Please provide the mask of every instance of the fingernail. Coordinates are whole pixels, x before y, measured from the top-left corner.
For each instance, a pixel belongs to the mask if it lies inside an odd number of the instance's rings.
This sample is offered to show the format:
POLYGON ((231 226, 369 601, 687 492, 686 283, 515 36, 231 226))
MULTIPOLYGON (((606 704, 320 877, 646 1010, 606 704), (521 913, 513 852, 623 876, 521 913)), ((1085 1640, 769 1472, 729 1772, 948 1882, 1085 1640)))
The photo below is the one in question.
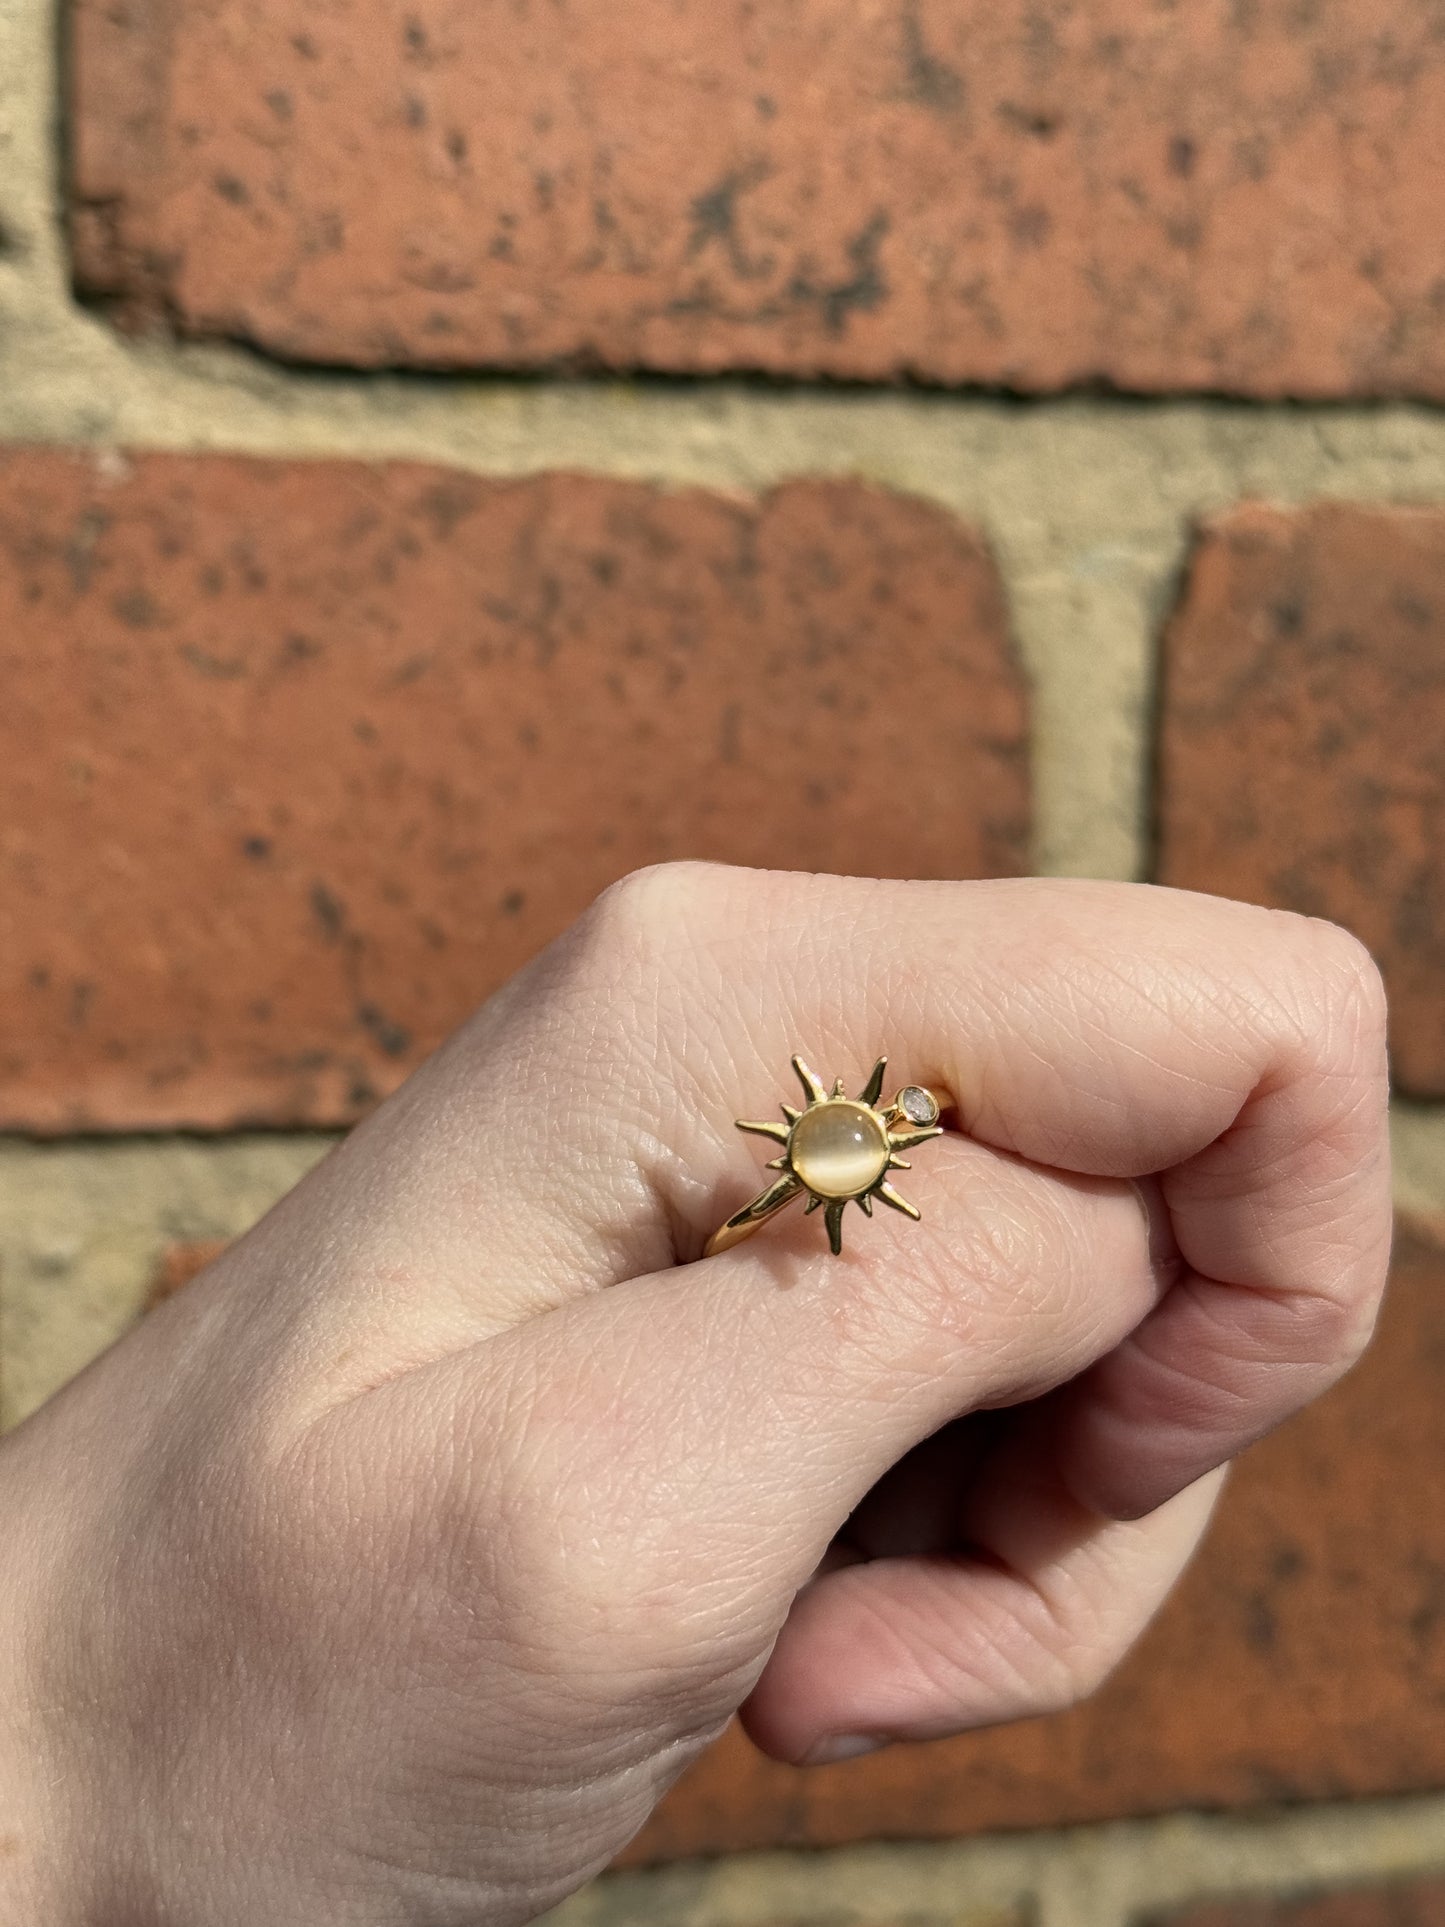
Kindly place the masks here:
POLYGON ((1148 1255, 1152 1268, 1168 1282, 1170 1274, 1181 1264, 1181 1256, 1170 1213, 1157 1177, 1129 1180, 1145 1215, 1148 1240, 1148 1255))
POLYGON ((804 1757, 803 1764, 808 1766, 838 1763, 877 1751, 888 1743, 883 1739, 860 1735, 835 1735, 822 1738, 804 1757))

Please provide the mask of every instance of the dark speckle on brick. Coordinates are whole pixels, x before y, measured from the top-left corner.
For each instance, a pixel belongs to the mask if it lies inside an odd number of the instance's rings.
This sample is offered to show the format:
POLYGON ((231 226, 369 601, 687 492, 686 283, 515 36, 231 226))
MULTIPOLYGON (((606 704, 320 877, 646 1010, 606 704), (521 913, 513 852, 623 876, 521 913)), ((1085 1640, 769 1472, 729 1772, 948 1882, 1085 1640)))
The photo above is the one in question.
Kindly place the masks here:
POLYGON ((788 292, 796 305, 817 304, 831 333, 840 334, 845 330, 852 313, 874 310, 885 303, 889 291, 880 264, 880 247, 891 226, 887 213, 881 210, 848 242, 847 253, 854 272, 840 283, 818 285, 806 271, 796 275, 788 292))
POLYGON ((135 589, 123 593, 113 599, 112 608, 117 617, 130 628, 147 629, 157 626, 161 620, 161 612, 151 596, 144 589, 135 589))
POLYGON ((249 860, 262 861, 271 855, 273 846, 270 838, 259 835, 249 835, 242 840, 242 852, 249 860))
POLYGON ((390 1019, 375 1004, 363 1003, 357 1009, 357 1022, 371 1034, 386 1055, 395 1058, 405 1056, 411 1047, 411 1033, 403 1026, 390 1019))
POLYGON ((1283 637, 1292 637, 1300 632, 1304 619, 1304 607, 1298 598, 1291 597, 1274 603, 1270 612, 1275 632, 1283 637))
POLYGON ((345 921, 344 908, 335 895, 322 882, 315 882, 311 888, 310 897, 311 908, 326 940, 332 942, 339 941, 343 933, 345 921))
POLYGON ((418 498, 418 505, 438 538, 449 538, 460 523, 475 510, 481 498, 481 487, 463 477, 455 476, 429 485, 418 498))
POLYGON ((694 198, 691 204, 691 229, 688 245, 689 257, 695 257, 715 243, 723 249, 733 273, 743 279, 754 279, 771 272, 771 257, 753 260, 742 245, 737 226, 738 204, 740 197, 767 178, 770 169, 765 161, 757 160, 729 173, 694 198))
POLYGON ((1434 629, 1437 623, 1437 606, 1435 602, 1404 589, 1393 597, 1393 607, 1402 619, 1413 628, 1424 629, 1434 629))
POLYGON ((1267 1652, 1274 1648, 1277 1638, 1277 1623, 1274 1611, 1266 1595, 1261 1591, 1249 1593, 1244 1602, 1243 1632, 1249 1644, 1258 1651, 1267 1652))
POLYGON ((247 675, 247 667, 245 661, 238 657, 222 657, 196 644, 186 643, 181 646, 179 653, 183 660, 200 675, 213 680, 239 680, 247 675))
POLYGON ((901 92, 904 98, 937 114, 956 117, 966 105, 966 90, 962 75, 933 51, 926 43, 916 2, 905 7, 900 22, 904 79, 901 92))
POLYGON ((1280 1582, 1296 1578, 1304 1571, 1306 1563, 1303 1553, 1297 1545, 1286 1543, 1278 1546, 1271 1560, 1271 1572, 1274 1579, 1280 1582))
POLYGON ((242 206, 248 204, 250 197, 249 192, 244 182, 238 177, 229 173, 220 173, 214 179, 213 184, 216 194, 233 205, 242 206))
POLYGON ((1169 171, 1177 178, 1187 180, 1193 177, 1197 161, 1197 145, 1189 136, 1177 135, 1170 140, 1168 154, 1169 171))
POLYGON ((1037 204, 1017 209, 1008 217, 1009 232, 1021 247, 1036 248, 1041 246, 1049 239, 1054 223, 1047 209, 1037 204))
POLYGON ((283 88, 274 88, 267 91, 264 97, 267 106, 275 118, 283 123, 289 123, 293 116, 293 103, 291 93, 283 88))
POLYGON ((1060 133, 1062 122, 1057 114, 1037 109, 1030 109, 1010 101, 1003 101, 997 110, 1000 120, 1035 140, 1045 142, 1051 141, 1060 133))
POLYGON ((501 899, 501 909, 505 915, 514 916, 520 913, 525 906, 526 899, 524 891, 518 889, 513 889, 506 892, 501 899))
POLYGON ((66 545, 65 556, 72 586, 77 594, 85 594, 89 588, 95 564, 97 546, 110 521, 109 514, 97 508, 90 508, 77 518, 66 545))
POLYGON ((1233 163, 1241 176, 1252 183, 1263 183, 1270 173, 1271 159, 1271 144, 1268 136, 1261 132, 1254 132, 1238 138, 1232 144, 1233 163))
POLYGON ((352 1111, 361 1111, 369 1107, 376 1101, 378 1094, 375 1086, 370 1079, 359 1071, 352 1072, 347 1092, 347 1102, 352 1111))

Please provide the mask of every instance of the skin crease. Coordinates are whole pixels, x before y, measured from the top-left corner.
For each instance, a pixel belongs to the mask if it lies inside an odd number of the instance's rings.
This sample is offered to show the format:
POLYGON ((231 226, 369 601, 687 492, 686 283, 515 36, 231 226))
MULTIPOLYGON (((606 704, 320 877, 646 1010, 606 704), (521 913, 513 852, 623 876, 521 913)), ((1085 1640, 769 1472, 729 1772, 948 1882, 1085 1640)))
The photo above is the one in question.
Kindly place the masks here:
POLYGON ((1062 1708, 1103 1679, 1160 1603, 1203 1530, 1226 1460, 1337 1378, 1367 1342, 1385 1276, 1390 1220, 1383 1005, 1377 972, 1355 940, 1323 923, 1144 886, 1037 881, 913 884, 673 865, 626 879, 485 1008, 243 1240, 0 1445, 5 1640, 0 1708, 0 1917, 82 1927, 521 1923, 603 1866, 736 1709, 765 1751, 793 1762, 1062 1708), (735 1250, 699 1260, 707 1231, 760 1187, 760 1157, 730 1120, 776 1114, 793 1049, 853 1087, 886 1047, 896 1076, 950 1093, 949 1133, 916 1152, 906 1188, 925 1220, 849 1212, 841 1260, 796 1209, 735 1250))

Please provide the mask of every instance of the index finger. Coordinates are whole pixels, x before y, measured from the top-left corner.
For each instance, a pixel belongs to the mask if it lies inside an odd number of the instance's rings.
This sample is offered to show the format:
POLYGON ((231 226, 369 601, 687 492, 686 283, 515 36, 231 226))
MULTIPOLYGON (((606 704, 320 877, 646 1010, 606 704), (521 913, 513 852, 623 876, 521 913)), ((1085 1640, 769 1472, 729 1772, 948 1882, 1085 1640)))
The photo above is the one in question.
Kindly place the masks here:
POLYGON ((1364 948, 1337 926, 1253 906, 1147 886, 1037 880, 970 884, 896 883, 703 871, 664 872, 653 880, 690 926, 692 969, 703 985, 690 1060, 723 1078, 730 1047, 755 1115, 766 1072, 800 1037, 844 1075, 886 1046, 907 1079, 944 1085, 969 1136, 1039 1164, 1097 1176, 1157 1179, 1179 1268, 1173 1287, 1124 1344, 1068 1394, 1057 1442, 1077 1496, 1102 1512, 1136 1517, 1184 1489, 1325 1388, 1364 1348, 1384 1286, 1391 1230, 1384 1000, 1378 973, 1364 948))

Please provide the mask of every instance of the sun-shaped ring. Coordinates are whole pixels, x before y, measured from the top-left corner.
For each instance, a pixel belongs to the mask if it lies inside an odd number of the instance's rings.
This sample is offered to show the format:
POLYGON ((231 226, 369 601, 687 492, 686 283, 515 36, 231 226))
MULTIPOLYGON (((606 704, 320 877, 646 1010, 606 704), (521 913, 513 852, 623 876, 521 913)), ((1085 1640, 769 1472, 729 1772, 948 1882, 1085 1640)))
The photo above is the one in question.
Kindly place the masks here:
POLYGON ((809 1101, 801 1112, 785 1103, 781 1107, 787 1123, 736 1121, 740 1130, 768 1137, 784 1145, 783 1154, 767 1166, 782 1173, 775 1182, 713 1233, 703 1250, 710 1257, 748 1238, 797 1197, 807 1194, 806 1212, 824 1209, 830 1249, 840 1255, 843 1211, 852 1200, 870 1217, 875 1196, 916 1221, 922 1214, 888 1182, 889 1170, 911 1168, 898 1152, 941 1134, 939 1099, 928 1088, 905 1085, 888 1104, 879 1104, 887 1058, 880 1058, 858 1099, 847 1098, 841 1077, 830 1091, 796 1054, 791 1061, 809 1101))

